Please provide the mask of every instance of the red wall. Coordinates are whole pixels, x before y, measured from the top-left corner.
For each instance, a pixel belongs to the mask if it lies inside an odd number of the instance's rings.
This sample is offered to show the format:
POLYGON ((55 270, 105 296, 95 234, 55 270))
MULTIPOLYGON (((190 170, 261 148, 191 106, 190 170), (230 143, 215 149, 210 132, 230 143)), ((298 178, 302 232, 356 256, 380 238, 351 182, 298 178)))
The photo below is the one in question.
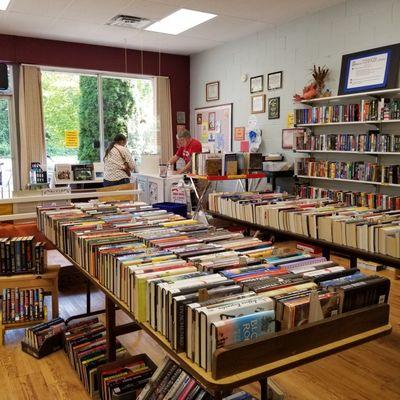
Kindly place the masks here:
MULTIPOLYGON (((141 52, 136 50, 127 50, 127 66, 125 70, 125 50, 121 48, 67 42, 6 35, 0 35, 0 60, 4 62, 34 64, 48 66, 98 70, 103 71, 166 76, 170 77, 172 110, 173 132, 176 133, 176 111, 186 111, 186 126, 189 127, 190 87, 190 58, 186 56, 158 53, 143 51, 143 72, 141 64, 141 52)), ((175 133, 173 137, 175 143, 175 133)))

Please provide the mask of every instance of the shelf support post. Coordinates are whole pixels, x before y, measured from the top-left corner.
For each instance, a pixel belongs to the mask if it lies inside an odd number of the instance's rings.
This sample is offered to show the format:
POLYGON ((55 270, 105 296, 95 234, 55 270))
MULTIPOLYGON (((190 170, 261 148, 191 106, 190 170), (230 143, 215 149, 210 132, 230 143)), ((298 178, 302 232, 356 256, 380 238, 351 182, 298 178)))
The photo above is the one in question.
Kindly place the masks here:
POLYGON ((116 314, 115 305, 113 301, 106 295, 105 301, 106 309, 106 331, 107 353, 107 358, 110 363, 116 360, 116 347, 115 320, 116 314))
POLYGON ((268 383, 268 378, 266 377, 259 380, 260 386, 260 394, 261 400, 269 400, 268 383))

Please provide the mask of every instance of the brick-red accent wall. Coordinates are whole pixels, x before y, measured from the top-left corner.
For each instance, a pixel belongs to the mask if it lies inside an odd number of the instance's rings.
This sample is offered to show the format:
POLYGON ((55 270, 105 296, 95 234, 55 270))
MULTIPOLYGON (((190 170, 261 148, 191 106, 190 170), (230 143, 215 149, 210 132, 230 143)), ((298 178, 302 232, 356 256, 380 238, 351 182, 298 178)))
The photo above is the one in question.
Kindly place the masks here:
POLYGON ((23 63, 50 66, 104 71, 151 75, 160 75, 170 77, 172 110, 173 132, 174 144, 176 129, 176 111, 186 111, 186 126, 189 127, 190 91, 190 57, 186 56, 143 51, 143 72, 141 60, 141 51, 135 50, 127 50, 127 66, 125 70, 125 50, 120 48, 51 40, 33 38, 0 34, 0 61, 12 63, 23 63))

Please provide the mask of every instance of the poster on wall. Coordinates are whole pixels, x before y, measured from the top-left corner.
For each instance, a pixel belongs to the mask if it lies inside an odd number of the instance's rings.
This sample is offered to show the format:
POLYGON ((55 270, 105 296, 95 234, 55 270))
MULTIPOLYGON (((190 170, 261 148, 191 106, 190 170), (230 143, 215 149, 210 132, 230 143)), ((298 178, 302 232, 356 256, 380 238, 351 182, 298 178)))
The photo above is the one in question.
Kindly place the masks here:
POLYGON ((75 149, 79 147, 79 137, 78 130, 74 129, 76 130, 65 130, 65 147, 71 149, 75 149))
POLYGON ((195 118, 196 124, 193 136, 202 143, 203 151, 217 152, 219 151, 230 152, 232 148, 232 115, 233 103, 223 105, 200 108, 195 109, 195 118))

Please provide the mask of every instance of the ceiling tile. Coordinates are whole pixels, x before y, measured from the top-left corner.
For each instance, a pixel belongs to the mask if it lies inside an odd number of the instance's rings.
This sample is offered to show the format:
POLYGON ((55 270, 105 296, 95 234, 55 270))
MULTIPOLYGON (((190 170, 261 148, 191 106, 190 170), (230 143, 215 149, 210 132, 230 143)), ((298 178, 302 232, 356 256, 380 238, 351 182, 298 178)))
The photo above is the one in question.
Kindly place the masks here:
POLYGON ((64 8, 70 4, 73 0, 34 0, 34 2, 31 0, 15 0, 11 2, 8 11, 21 13, 32 14, 30 15, 50 16, 55 17, 61 14, 64 8))
POLYGON ((96 23, 102 25, 107 23, 111 18, 120 13, 121 9, 128 6, 131 0, 75 0, 63 11, 62 16, 63 18, 90 23, 96 23))
POLYGON ((181 36, 204 39, 215 39, 219 41, 226 42, 241 37, 249 35, 256 32, 267 28, 269 26, 265 23, 257 22, 251 22, 247 20, 243 20, 238 18, 220 16, 215 18, 189 30, 184 32, 181 36))

